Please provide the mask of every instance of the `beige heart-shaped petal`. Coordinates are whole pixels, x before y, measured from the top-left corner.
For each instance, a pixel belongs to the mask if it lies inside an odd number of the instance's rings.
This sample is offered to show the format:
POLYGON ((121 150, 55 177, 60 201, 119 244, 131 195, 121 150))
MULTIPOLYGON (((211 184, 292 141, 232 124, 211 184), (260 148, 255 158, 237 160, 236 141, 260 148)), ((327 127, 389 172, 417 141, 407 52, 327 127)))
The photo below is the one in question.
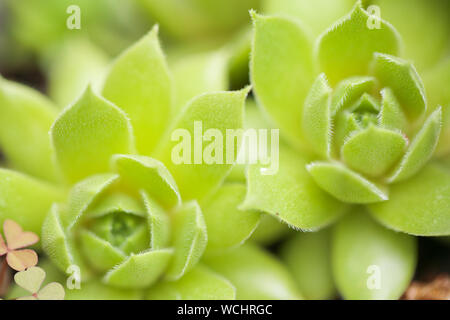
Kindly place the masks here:
POLYGON ((17 271, 22 271, 28 268, 32 267, 36 265, 38 261, 38 257, 35 251, 34 251, 30 249, 24 249, 22 250, 17 250, 8 252, 7 257, 7 261, 9 266, 13 269, 17 271))
POLYGON ((38 291, 37 298, 40 300, 64 300, 65 292, 63 287, 61 284, 54 282, 47 284, 42 290, 38 291))
POLYGON ((20 226, 20 225, 12 220, 8 219, 5 220, 3 228, 9 250, 20 249, 34 244, 39 241, 39 237, 35 233, 31 232, 24 232, 20 226))
POLYGON ((37 293, 43 282, 45 278, 46 274, 44 270, 38 267, 32 267, 27 270, 19 272, 15 274, 14 279, 17 285, 18 285, 32 294, 37 293))
POLYGON ((1 256, 7 253, 8 251, 8 249, 3 238, 1 234, 0 235, 0 256, 1 256))

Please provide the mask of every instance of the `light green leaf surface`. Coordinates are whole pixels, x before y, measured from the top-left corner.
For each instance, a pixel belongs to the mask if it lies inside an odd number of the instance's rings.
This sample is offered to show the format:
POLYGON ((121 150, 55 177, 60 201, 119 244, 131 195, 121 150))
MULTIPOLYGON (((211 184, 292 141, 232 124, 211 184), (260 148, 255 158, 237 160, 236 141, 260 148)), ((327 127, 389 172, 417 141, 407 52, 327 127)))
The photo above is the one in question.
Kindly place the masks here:
POLYGON ((440 108, 431 114, 414 138, 402 160, 389 178, 389 182, 398 182, 409 178, 418 172, 427 162, 431 157, 434 152, 439 140, 439 137, 441 129, 441 110, 440 108))
POLYGON ((450 56, 448 56, 425 74, 424 79, 427 95, 429 108, 429 112, 433 111, 440 106, 442 107, 442 131, 439 143, 436 149, 436 155, 441 156, 450 155, 450 90, 448 90, 448 85, 450 82, 450 56))
POLYGON ((367 74, 372 57, 375 52, 394 54, 398 54, 400 42, 399 36, 394 28, 388 23, 380 19, 380 28, 369 28, 370 23, 369 19, 374 19, 362 8, 359 0, 351 13, 343 19, 339 21, 323 33, 319 38, 317 44, 317 52, 321 69, 327 76, 332 85, 336 84, 339 80, 352 76, 367 74))
POLYGON ((196 201, 192 201, 184 204, 173 213, 172 218, 172 233, 173 237, 172 244, 174 248, 174 256, 169 267, 166 274, 166 278, 170 280, 177 280, 194 267, 200 259, 203 254, 207 244, 207 232, 204 218, 201 209, 196 201))
POLYGON ((105 275, 104 280, 105 283, 119 288, 132 289, 146 288, 155 282, 163 273, 167 267, 173 254, 173 249, 163 249, 161 250, 154 250, 132 255, 128 257, 125 261, 115 267, 105 275))
POLYGON ((376 185, 359 174, 336 162, 314 162, 307 165, 307 169, 316 183, 323 189, 341 201, 351 203, 370 203, 388 200, 387 194, 376 185))
POLYGON ((172 282, 167 281, 161 282, 152 287, 146 295, 146 299, 151 300, 234 300, 236 296, 236 290, 232 284, 226 279, 220 275, 213 272, 204 266, 198 265, 180 279, 176 281, 172 282))
POLYGON ((117 248, 112 246, 111 243, 99 237, 95 234, 91 232, 83 230, 79 235, 79 242, 82 254, 90 265, 91 266, 98 271, 104 272, 125 260, 126 256, 122 251, 117 248))
POLYGON ((375 218, 383 224, 395 230, 405 232, 410 234, 427 236, 450 235, 450 168, 436 163, 431 163, 426 166, 417 174, 408 180, 391 185, 390 190, 390 200, 383 203, 369 205, 370 210, 375 218))
POLYGON ((251 79, 257 100, 267 113, 271 116, 277 127, 281 128, 283 134, 296 144, 302 144, 301 131, 299 127, 302 122, 304 101, 313 82, 315 74, 312 52, 312 46, 310 38, 296 21, 279 17, 267 17, 253 14, 254 28, 254 35, 251 58, 251 79))
POLYGON ((365 92, 370 92, 373 88, 376 82, 375 78, 366 76, 355 76, 343 80, 338 83, 335 88, 333 92, 331 104, 331 112, 334 116, 336 113, 349 107, 365 92))
POLYGON ((234 143, 234 147, 229 147, 226 142, 227 130, 243 128, 245 99, 248 93, 249 87, 240 91, 208 93, 198 96, 191 101, 175 122, 159 152, 157 158, 162 160, 177 182, 182 198, 187 200, 192 199, 199 199, 213 192, 225 178, 232 166, 229 162, 234 162, 237 148, 236 138, 227 140, 234 143), (215 155, 218 159, 211 159, 211 165, 204 161, 211 155, 205 150, 210 144, 221 147, 215 155), (201 135, 206 133, 208 129, 213 129, 215 134, 211 136, 211 140, 202 142, 201 135), (227 152, 233 156, 227 160, 227 152))
POLYGON ((51 60, 48 69, 49 89, 48 87, 49 96, 62 108, 67 106, 79 97, 83 92, 88 84, 92 84, 95 89, 97 89, 110 58, 99 48, 85 37, 74 38, 66 40, 62 45, 57 54, 51 60))
POLYGON ((293 16, 304 22, 309 29, 311 29, 316 37, 337 20, 347 14, 352 8, 354 4, 355 0, 317 0, 313 1, 305 0, 263 0, 263 9, 266 14, 280 14, 293 16))
POLYGON ((236 287, 236 299, 241 300, 292 300, 303 299, 299 291, 292 276, 287 270, 284 265, 273 256, 264 250, 254 245, 247 244, 238 248, 220 254, 205 258, 203 261, 215 271, 224 276, 236 287))
POLYGON ((169 215, 158 205, 156 201, 152 199, 149 195, 142 191, 142 196, 144 200, 147 211, 148 217, 149 230, 151 235, 150 241, 150 245, 153 250, 161 249, 165 247, 169 244, 170 240, 171 232, 171 223, 169 215))
POLYGON ((52 126, 51 135, 58 163, 68 182, 76 182, 92 174, 109 172, 110 157, 117 153, 132 153, 134 149, 134 144, 131 127, 129 121, 124 113, 114 105, 97 95, 96 95, 89 86, 77 102, 62 112, 52 126))
POLYGON ((373 63, 371 66, 372 72, 379 82, 381 86, 391 88, 401 105, 403 110, 409 119, 415 120, 424 114, 427 109, 424 85, 417 72, 412 64, 404 60, 387 54, 375 53, 373 63))
POLYGON ((88 177, 76 184, 71 190, 68 199, 67 210, 61 218, 61 221, 64 228, 70 229, 78 222, 81 217, 100 195, 118 179, 118 175, 114 174, 99 174, 88 177))
POLYGON ((53 181, 57 181, 57 173, 52 161, 52 152, 48 132, 57 114, 57 109, 49 100, 38 92, 16 83, 8 81, 0 77, 0 148, 8 166, 39 178, 53 181))
POLYGON ((261 168, 262 166, 258 164, 249 166, 247 184, 247 194, 241 208, 245 210, 255 210, 267 213, 296 228, 307 230, 314 230, 325 226, 336 220, 346 211, 347 207, 345 204, 335 199, 320 188, 308 173, 305 168, 308 161, 299 154, 281 145, 280 149, 279 168, 278 172, 273 175, 261 175, 261 168))
POLYGON ((114 155, 111 162, 113 170, 119 173, 122 181, 129 189, 143 189, 156 200, 166 207, 171 207, 179 204, 181 200, 177 185, 173 177, 163 164, 159 161, 150 157, 135 155, 114 155))
POLYGON ((357 171, 372 177, 380 176, 393 166, 402 156, 407 145, 407 141, 401 133, 384 129, 371 125, 366 129, 362 130, 352 135, 347 139, 342 147, 341 155, 346 164, 351 168, 357 171))
POLYGON ((407 288, 414 274, 417 256, 416 238, 407 235, 390 231, 374 221, 361 209, 357 209, 354 213, 348 215, 335 226, 332 239, 332 261, 334 278, 339 291, 345 299, 398 299, 407 288))
MULTIPOLYGON (((58 188, 48 183, 11 170, 0 168, 0 221, 7 219, 11 219, 18 223, 24 230, 33 232, 37 234, 41 234, 41 226, 53 202, 64 200, 64 189, 58 188)), ((0 230, 3 228, 0 225, 0 230)))
POLYGON ((332 274, 331 265, 330 234, 329 229, 311 233, 297 233, 294 237, 283 244, 281 250, 281 256, 287 267, 294 277, 302 293, 306 299, 320 300, 333 298, 336 291, 332 274))
POLYGON ((391 88, 385 88, 381 91, 382 101, 382 107, 379 116, 379 125, 387 129, 393 130, 397 129, 405 133, 408 128, 407 125, 408 121, 394 93, 391 88))
POLYGON ((213 52, 190 54, 192 55, 184 55, 176 60, 171 66, 174 79, 175 93, 175 106, 173 112, 175 115, 182 110, 189 100, 200 94, 207 92, 223 91, 227 89, 228 76, 227 71, 227 63, 228 55, 222 51, 213 51, 213 52))
POLYGON ((103 94, 106 98, 114 103, 126 113, 132 124, 136 140, 137 149, 141 154, 148 155, 154 150, 168 124, 172 107, 172 82, 166 61, 158 40, 158 28, 154 27, 150 32, 134 45, 125 51, 113 64, 104 84, 103 94))
POLYGON ((142 203, 141 203, 135 198, 125 193, 113 191, 105 194, 92 205, 86 213, 86 216, 90 218, 96 218, 104 216, 113 213, 120 212, 138 216, 142 217, 146 217, 145 209, 142 203))
POLYGON ((450 5, 448 1, 436 0, 375 0, 370 3, 380 6, 380 15, 388 21, 392 23, 402 36, 404 47, 405 56, 413 61, 419 70, 422 71, 434 65, 448 49, 448 40, 450 37, 450 30, 448 27, 448 22, 450 18, 450 5))
POLYGON ((281 222, 274 216, 267 214, 262 213, 261 216, 260 222, 255 230, 249 239, 250 240, 262 245, 269 245, 277 242, 286 237, 291 233, 296 232, 286 224, 281 222))
POLYGON ((229 183, 222 186, 202 207, 208 234, 208 239, 207 250, 214 250, 223 249, 240 245, 247 240, 259 224, 260 218, 260 213, 256 212, 246 211, 238 209, 238 205, 240 205, 245 198, 246 188, 244 184, 233 183, 229 183))
POLYGON ((330 144, 332 124, 330 111, 331 93, 331 89, 328 85, 325 74, 320 74, 318 78, 315 81, 305 101, 303 118, 302 119, 302 128, 305 136, 308 140, 313 150, 320 156, 324 158, 328 158, 330 154, 330 144))

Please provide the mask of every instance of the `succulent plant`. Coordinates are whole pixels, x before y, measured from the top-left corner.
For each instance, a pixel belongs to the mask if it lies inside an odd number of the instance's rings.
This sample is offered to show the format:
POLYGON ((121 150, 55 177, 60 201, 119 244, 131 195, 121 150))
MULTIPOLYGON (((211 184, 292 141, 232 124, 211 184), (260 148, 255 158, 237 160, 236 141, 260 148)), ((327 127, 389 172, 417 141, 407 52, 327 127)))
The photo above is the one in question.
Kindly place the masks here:
MULTIPOLYGON (((247 195, 241 208, 265 212, 294 227, 306 231, 315 231, 334 223, 329 250, 325 241, 314 239, 306 246, 319 247, 328 252, 331 258, 309 256, 324 263, 331 263, 332 268, 323 271, 332 274, 340 293, 347 298, 398 298, 404 291, 414 272, 416 260, 416 240, 413 236, 444 236, 450 234, 450 170, 444 159, 449 156, 448 129, 449 100, 443 100, 446 83, 442 74, 433 82, 441 87, 430 91, 430 98, 425 92, 425 85, 411 62, 401 58, 401 36, 391 24, 368 13, 359 0, 349 14, 334 24, 317 37, 314 45, 311 36, 297 19, 287 16, 264 16, 253 13, 254 29, 251 63, 251 76, 257 101, 274 125, 280 127, 286 141, 280 151, 280 170, 273 176, 259 175, 259 165, 250 165, 247 178, 248 188, 247 195), (380 269, 381 287, 373 290, 367 284, 372 265, 380 269)), ((308 262, 292 244, 286 254, 291 264, 308 262)), ((325 285, 322 292, 313 292, 305 279, 306 290, 314 297, 328 296, 330 291, 325 285)))
MULTIPOLYGON (((172 159, 172 153, 178 142, 171 137, 175 129, 183 129, 194 136, 194 121, 202 121, 203 129, 214 128, 218 130, 238 129, 243 126, 245 101, 249 88, 237 91, 211 91, 198 95, 203 84, 205 91, 212 88, 210 80, 224 75, 217 70, 210 71, 204 81, 197 81, 193 88, 186 80, 186 88, 176 88, 158 40, 157 27, 118 57, 111 65, 102 83, 87 88, 76 101, 60 112, 49 100, 31 89, 6 80, 1 80, 1 107, 3 128, 0 137, 6 168, 1 170, 0 195, 1 204, 0 219, 15 218, 25 228, 41 235, 41 246, 47 258, 44 267, 50 280, 62 282, 60 273, 70 276, 73 268, 79 267, 82 290, 66 290, 67 299, 167 298, 204 299, 233 298, 243 290, 257 296, 266 289, 259 286, 261 274, 255 274, 254 286, 243 286, 239 277, 233 277, 241 265, 236 261, 227 268, 231 281, 200 260, 206 252, 211 265, 226 251, 239 253, 239 247, 254 231, 260 220, 260 213, 241 210, 237 208, 244 198, 246 190, 244 182, 224 181, 233 164, 177 164, 172 159)), ((301 297, 285 267, 261 249, 253 248, 256 266, 250 260, 242 263, 248 268, 258 268, 273 276, 271 283, 282 289, 269 297, 297 298, 301 297)), ((12 296, 24 296, 14 288, 12 296)), ((203 70, 203 65, 194 70, 203 70)))

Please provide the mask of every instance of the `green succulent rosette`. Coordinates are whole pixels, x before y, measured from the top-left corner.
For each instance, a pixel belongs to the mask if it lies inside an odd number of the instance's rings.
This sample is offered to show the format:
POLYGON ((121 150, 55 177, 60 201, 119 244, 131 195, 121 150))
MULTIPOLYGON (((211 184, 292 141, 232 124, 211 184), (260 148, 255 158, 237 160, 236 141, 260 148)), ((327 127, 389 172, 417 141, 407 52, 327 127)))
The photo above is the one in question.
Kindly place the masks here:
MULTIPOLYGON (((292 16, 264 16, 253 13, 254 29, 251 60, 251 78, 257 102, 273 125, 280 128, 285 141, 280 147, 280 170, 273 176, 260 175, 260 165, 250 165, 247 175, 247 194, 241 209, 265 212, 295 228, 305 231, 315 231, 337 222, 333 227, 330 246, 325 240, 304 241, 308 249, 298 257, 299 248, 291 244, 289 264, 298 268, 300 263, 308 270, 307 261, 316 261, 313 265, 331 264, 331 268, 313 268, 318 273, 327 274, 321 279, 333 279, 340 293, 347 298, 367 299, 374 298, 399 298, 413 276, 416 260, 416 240, 413 236, 445 236, 450 234, 450 170, 443 160, 448 156, 448 100, 443 99, 446 85, 444 73, 433 75, 437 86, 427 95, 424 82, 411 62, 402 58, 401 36, 390 23, 369 13, 359 0, 349 14, 324 31, 319 23, 309 28, 292 16), (369 266, 377 266, 383 276, 381 290, 371 290, 366 284, 369 266), (316 251, 320 247, 329 254, 321 256, 316 251)), ((314 288, 310 284, 312 277, 298 273, 309 297, 329 297, 335 286, 323 284, 314 288)))

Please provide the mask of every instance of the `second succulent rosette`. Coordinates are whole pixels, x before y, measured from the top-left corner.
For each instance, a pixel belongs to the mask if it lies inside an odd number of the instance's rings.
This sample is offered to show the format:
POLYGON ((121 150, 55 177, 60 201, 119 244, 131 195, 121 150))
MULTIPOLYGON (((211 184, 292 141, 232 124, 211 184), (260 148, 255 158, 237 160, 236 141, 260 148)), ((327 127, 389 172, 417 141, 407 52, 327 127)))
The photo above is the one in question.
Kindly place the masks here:
MULTIPOLYGON (((259 175, 260 165, 250 165, 247 177, 248 191, 242 208, 265 212, 294 227, 308 231, 316 231, 337 221, 329 241, 327 231, 317 236, 299 235, 303 240, 288 250, 293 270, 304 268, 311 270, 305 261, 315 261, 311 265, 331 264, 330 271, 334 274, 315 275, 315 279, 328 277, 335 282, 341 294, 347 298, 399 298, 413 275, 417 253, 415 238, 411 236, 444 236, 450 234, 450 171, 444 160, 450 151, 448 142, 449 110, 442 82, 439 87, 434 86, 429 98, 425 91, 425 84, 411 62, 401 58, 401 37, 393 26, 378 16, 371 15, 358 0, 350 13, 333 24, 316 38, 315 43, 309 29, 292 16, 266 16, 253 13, 254 27, 251 62, 251 76, 257 102, 274 125, 279 127, 285 143, 280 147, 280 169, 274 176, 259 175), (365 285, 371 266, 376 266, 383 276, 380 290, 372 290, 365 285), (302 245, 330 253, 320 256, 305 249, 302 245)), ((316 284, 311 283, 304 273, 299 276, 307 285, 301 288, 306 292, 314 292, 316 284)), ((444 81, 444 70, 439 78, 444 81)))

